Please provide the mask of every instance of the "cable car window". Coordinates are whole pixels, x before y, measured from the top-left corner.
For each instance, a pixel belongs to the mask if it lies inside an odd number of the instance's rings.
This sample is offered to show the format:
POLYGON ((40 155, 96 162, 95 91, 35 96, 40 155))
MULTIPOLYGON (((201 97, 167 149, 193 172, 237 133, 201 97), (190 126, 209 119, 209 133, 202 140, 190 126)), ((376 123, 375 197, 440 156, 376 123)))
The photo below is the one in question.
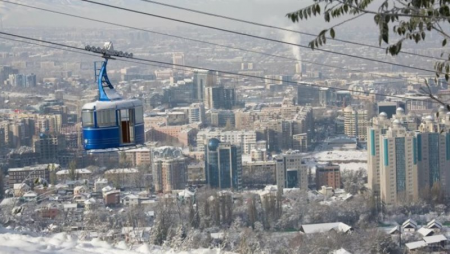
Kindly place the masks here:
POLYGON ((115 126, 116 124, 116 119, 115 110, 113 109, 108 109, 110 110, 105 110, 97 111, 97 123, 99 127, 104 127, 115 126))
POLYGON ((143 115, 143 107, 136 107, 135 110, 135 116, 136 124, 140 124, 144 122, 143 115))
POLYGON ((94 112, 91 110, 86 110, 82 111, 82 122, 84 127, 93 127, 94 125, 94 112))

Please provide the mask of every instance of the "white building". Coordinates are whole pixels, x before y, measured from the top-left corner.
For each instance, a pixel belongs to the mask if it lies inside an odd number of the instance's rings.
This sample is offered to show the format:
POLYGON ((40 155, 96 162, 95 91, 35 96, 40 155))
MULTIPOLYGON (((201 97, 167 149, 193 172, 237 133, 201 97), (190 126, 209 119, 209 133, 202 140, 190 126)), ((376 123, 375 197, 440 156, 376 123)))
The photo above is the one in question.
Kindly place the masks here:
POLYGON ((252 150, 256 148, 256 131, 224 131, 212 129, 206 129, 198 132, 197 135, 197 150, 202 152, 205 151, 205 142, 212 138, 216 138, 220 140, 220 141, 224 143, 228 143, 240 146, 244 154, 250 154, 252 150))
POLYGON ((367 136, 367 127, 369 126, 368 111, 366 110, 356 110, 351 107, 353 106, 347 106, 344 110, 344 132, 347 136, 351 137, 355 137, 359 139, 360 140, 366 140, 367 136))
POLYGON ((205 107, 203 103, 193 103, 195 104, 191 104, 189 108, 189 123, 195 123, 200 122, 198 123, 204 124, 206 120, 205 111, 205 107))
POLYGON ((302 154, 298 151, 289 151, 285 153, 275 156, 276 168, 276 176, 277 188, 282 191, 285 188, 299 188, 304 190, 308 190, 308 179, 307 166, 302 160, 302 154))

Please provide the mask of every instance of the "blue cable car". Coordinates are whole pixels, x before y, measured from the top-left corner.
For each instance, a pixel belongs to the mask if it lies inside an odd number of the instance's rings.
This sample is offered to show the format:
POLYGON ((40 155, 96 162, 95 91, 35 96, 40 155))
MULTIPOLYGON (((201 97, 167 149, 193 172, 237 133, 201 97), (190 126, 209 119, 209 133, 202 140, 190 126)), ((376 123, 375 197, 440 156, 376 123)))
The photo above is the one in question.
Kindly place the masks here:
POLYGON ((99 93, 99 99, 91 103, 85 104, 82 109, 82 120, 84 144, 85 150, 89 150, 134 147, 133 146, 144 144, 145 140, 144 131, 143 107, 142 102, 136 99, 123 99, 120 94, 116 91, 107 76, 107 65, 108 61, 111 57, 111 52, 117 52, 118 57, 123 52, 113 51, 111 42, 110 45, 105 44, 106 50, 98 48, 106 60, 102 62, 95 62, 95 75, 97 82, 99 93), (98 64, 101 64, 101 68, 97 68, 98 64))

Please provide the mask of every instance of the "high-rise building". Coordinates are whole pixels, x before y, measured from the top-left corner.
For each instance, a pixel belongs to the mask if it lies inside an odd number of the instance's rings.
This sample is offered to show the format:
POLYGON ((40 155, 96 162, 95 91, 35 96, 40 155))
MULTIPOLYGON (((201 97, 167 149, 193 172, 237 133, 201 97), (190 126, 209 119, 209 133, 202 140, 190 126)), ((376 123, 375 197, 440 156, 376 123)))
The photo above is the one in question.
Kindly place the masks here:
POLYGON ((379 194, 380 182, 380 147, 381 145, 380 140, 380 136, 385 134, 389 128, 393 126, 393 122, 399 123, 409 131, 416 131, 418 127, 419 123, 419 118, 411 114, 405 115, 403 108, 397 108, 396 113, 392 115, 390 119, 388 119, 388 115, 382 111, 379 116, 372 119, 372 126, 368 128, 367 134, 368 160, 368 185, 371 190, 377 195, 379 194))
POLYGON ((333 105, 337 102, 336 96, 336 92, 334 89, 330 88, 320 88, 319 91, 319 105, 325 107, 333 105))
POLYGON ((13 68, 10 66, 0 66, 0 83, 2 86, 9 77, 9 75, 14 74, 18 74, 19 71, 18 70, 13 68))
POLYGON ((207 142, 205 150, 205 166, 207 181, 211 188, 241 190, 242 188, 242 156, 241 147, 227 143, 221 143, 220 140, 213 138, 207 142))
POLYGON ((303 190, 308 190, 308 180, 307 165, 303 162, 301 153, 298 151, 292 151, 292 150, 285 153, 275 156, 276 168, 276 176, 277 188, 281 193, 284 188, 299 188, 303 190))
POLYGON ((205 124, 206 121, 205 108, 203 103, 193 103, 195 104, 191 104, 189 108, 189 123, 198 123, 205 124))
POLYGON ((450 115, 445 115, 446 120, 444 124, 436 121, 433 116, 427 116, 418 128, 419 132, 415 132, 418 150, 417 151, 417 161, 419 169, 418 177, 420 194, 427 193, 433 186, 438 185, 446 196, 450 196, 450 137, 449 126, 450 115))
POLYGON ((223 86, 219 86, 217 87, 205 87, 204 96, 204 103, 206 108, 211 109, 232 109, 236 102, 235 97, 235 89, 233 88, 224 88, 223 86))
POLYGON ((235 125, 235 116, 234 111, 230 110, 210 110, 210 122, 211 126, 216 127, 224 127, 228 125, 232 127, 236 126, 235 125))
POLYGON ((445 116, 437 121, 431 116, 426 117, 424 121, 417 130, 410 130, 407 123, 402 122, 402 109, 391 119, 391 124, 387 119, 387 115, 382 113, 374 121, 374 126, 369 128, 368 151, 368 186, 386 204, 397 204, 403 202, 411 202, 416 201, 420 198, 426 198, 432 188, 437 185, 443 194, 450 195, 450 174, 447 169, 450 168, 450 135, 449 130, 450 116, 445 116))
POLYGON ((408 202, 417 201, 419 197, 418 178, 418 149, 422 149, 417 146, 418 142, 414 132, 408 132, 405 127, 401 126, 400 121, 394 120, 393 126, 386 131, 386 134, 380 136, 380 196, 382 201, 386 204, 396 204, 399 202, 408 202))
POLYGON ((40 163, 54 163, 58 161, 58 155, 59 151, 65 149, 64 140, 64 136, 52 135, 42 133, 33 137, 33 144, 34 152, 38 154, 40 163))
POLYGON ((380 182, 380 141, 379 136, 386 133, 387 129, 391 126, 391 121, 387 117, 387 113, 381 112, 378 117, 372 119, 373 126, 368 128, 367 148, 368 156, 368 184, 370 189, 377 195, 379 194, 380 182))
POLYGON ((340 169, 339 165, 335 165, 330 162, 330 163, 323 165, 318 165, 316 168, 316 188, 320 190, 322 186, 332 187, 334 189, 340 188, 341 184, 340 169))
POLYGON ((153 180, 156 192, 160 192, 167 193, 171 192, 175 190, 185 189, 187 181, 187 167, 186 160, 182 154, 181 148, 169 147, 160 147, 152 149, 152 170, 153 180))
POLYGON ((366 140, 367 136, 367 127, 369 126, 368 111, 363 109, 359 109, 355 110, 352 106, 347 106, 344 110, 344 134, 350 137, 355 137, 360 140, 366 140))
POLYGON ((206 87, 210 87, 215 86, 217 82, 217 78, 214 72, 209 70, 194 70, 193 80, 194 86, 194 94, 196 94, 196 100, 199 102, 203 102, 205 98, 204 94, 205 90, 206 87))
POLYGON ((319 88, 309 83, 299 83, 298 87, 297 88, 297 101, 298 105, 310 105, 312 106, 319 105, 319 88))
POLYGON ((172 54, 172 58, 174 70, 175 69, 179 69, 180 67, 180 65, 185 65, 185 60, 184 53, 180 52, 175 52, 172 54))

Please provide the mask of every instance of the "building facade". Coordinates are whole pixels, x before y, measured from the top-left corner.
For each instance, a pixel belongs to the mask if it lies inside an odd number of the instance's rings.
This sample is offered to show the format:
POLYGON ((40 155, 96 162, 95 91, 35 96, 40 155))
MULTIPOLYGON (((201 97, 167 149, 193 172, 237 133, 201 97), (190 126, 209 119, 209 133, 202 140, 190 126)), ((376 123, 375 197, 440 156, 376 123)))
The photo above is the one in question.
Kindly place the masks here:
POLYGON ((217 138, 213 138, 207 141, 205 152, 205 165, 207 182, 212 188, 240 190, 242 189, 242 152, 240 146, 235 145, 228 143, 221 143, 217 138))
POLYGON ((278 155, 274 158, 276 165, 276 180, 278 191, 282 192, 283 188, 299 188, 303 190, 308 190, 308 172, 307 165, 303 162, 301 153, 298 151, 288 151, 288 152, 278 155))
POLYGON ((156 192, 161 193, 169 193, 175 190, 180 190, 185 189, 187 181, 187 164, 186 160, 182 154, 181 149, 173 147, 164 147, 154 148, 152 151, 152 170, 153 180, 156 192))
POLYGON ((320 190, 322 186, 332 187, 334 189, 340 188, 341 186, 341 182, 340 169, 339 165, 334 165, 331 163, 327 163, 329 164, 322 165, 318 165, 316 168, 316 188, 320 190))

